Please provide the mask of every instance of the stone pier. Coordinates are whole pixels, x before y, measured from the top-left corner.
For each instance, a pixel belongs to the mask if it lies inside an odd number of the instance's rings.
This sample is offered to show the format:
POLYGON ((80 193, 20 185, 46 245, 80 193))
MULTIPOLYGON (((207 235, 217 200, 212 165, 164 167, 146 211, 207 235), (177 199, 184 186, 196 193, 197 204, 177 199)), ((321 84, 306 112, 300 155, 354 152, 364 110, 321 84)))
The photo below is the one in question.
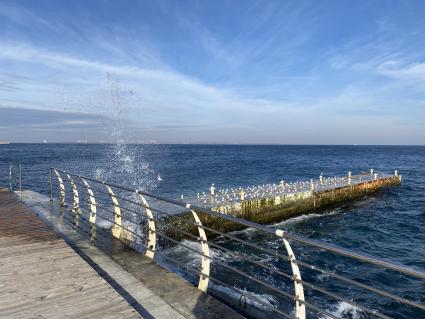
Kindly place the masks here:
MULTIPOLYGON (((286 183, 282 181, 278 184, 268 184, 243 188, 238 188, 223 190, 217 190, 214 186, 214 191, 207 195, 199 194, 194 202, 198 205, 208 207, 215 211, 220 212, 261 224, 271 224, 302 215, 320 211, 326 208, 348 202, 371 194, 384 187, 397 185, 401 184, 401 175, 396 171, 392 174, 382 174, 371 170, 370 173, 364 173, 355 175, 348 171, 347 176, 335 177, 325 177, 321 174, 317 180, 313 180, 301 182, 286 183)), ((203 225, 223 232, 241 230, 243 226, 229 221, 220 220, 208 215, 200 214, 200 218, 203 225)), ((186 227, 190 233, 196 234, 197 229, 180 222, 178 218, 171 218, 172 225, 178 223, 180 227, 186 227)), ((208 237, 213 237, 218 234, 209 233, 208 237)))

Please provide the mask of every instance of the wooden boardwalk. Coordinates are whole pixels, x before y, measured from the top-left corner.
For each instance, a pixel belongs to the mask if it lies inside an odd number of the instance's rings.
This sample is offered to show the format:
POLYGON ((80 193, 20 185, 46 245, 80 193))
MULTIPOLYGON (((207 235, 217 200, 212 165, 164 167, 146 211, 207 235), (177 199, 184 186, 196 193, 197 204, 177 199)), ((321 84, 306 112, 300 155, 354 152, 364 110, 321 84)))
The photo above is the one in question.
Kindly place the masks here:
POLYGON ((62 239, 49 227, 41 221, 31 209, 19 202, 15 194, 5 190, 0 190, 0 318, 35 318, 39 319, 60 318, 140 318, 139 313, 119 294, 62 239))

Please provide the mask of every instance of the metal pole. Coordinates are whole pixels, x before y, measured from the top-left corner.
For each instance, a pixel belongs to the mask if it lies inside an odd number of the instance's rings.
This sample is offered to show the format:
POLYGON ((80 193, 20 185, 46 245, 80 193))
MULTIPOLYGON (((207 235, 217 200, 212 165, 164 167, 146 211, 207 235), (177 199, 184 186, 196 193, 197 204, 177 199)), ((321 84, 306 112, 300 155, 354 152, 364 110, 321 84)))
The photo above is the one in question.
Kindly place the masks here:
POLYGON ((19 188, 22 193, 22 164, 19 164, 19 188))
POLYGON ((50 186, 50 201, 53 201, 53 192, 52 177, 52 168, 50 168, 50 174, 49 178, 50 186))
POLYGON ((9 171, 9 186, 11 192, 12 190, 12 164, 10 164, 9 171))

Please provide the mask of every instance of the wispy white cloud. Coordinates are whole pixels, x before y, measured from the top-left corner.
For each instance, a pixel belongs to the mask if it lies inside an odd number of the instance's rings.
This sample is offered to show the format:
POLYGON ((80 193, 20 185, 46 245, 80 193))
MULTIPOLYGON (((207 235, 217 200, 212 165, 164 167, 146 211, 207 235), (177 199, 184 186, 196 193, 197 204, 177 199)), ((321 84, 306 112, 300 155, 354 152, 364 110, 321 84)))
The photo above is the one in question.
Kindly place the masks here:
MULTIPOLYGON (((107 98, 110 92, 104 92, 101 83, 108 72, 119 78, 119 85, 124 88, 122 105, 125 118, 134 122, 126 124, 141 135, 164 142, 239 142, 300 143, 309 136, 313 138, 318 131, 325 139, 331 139, 335 131, 341 129, 353 132, 360 126, 370 133, 377 129, 375 117, 381 123, 394 123, 398 117, 392 112, 394 103, 391 99, 383 100, 369 92, 359 90, 354 86, 329 97, 291 101, 275 101, 264 98, 248 99, 231 90, 217 88, 172 70, 149 69, 133 65, 119 65, 90 60, 20 44, 0 43, 0 63, 6 65, 6 61, 16 61, 29 67, 44 68, 55 71, 55 77, 48 82, 42 81, 36 84, 38 75, 31 79, 31 71, 22 76, 29 77, 20 88, 27 101, 15 101, 15 105, 26 106, 39 103, 39 107, 55 109, 78 110, 105 116, 112 116, 113 108, 117 106, 107 98), (298 123, 302 133, 300 138, 296 138, 298 129, 294 123, 298 123), (52 95, 54 103, 46 106, 46 101, 52 101, 52 95), (60 88, 65 91, 57 95, 60 88), (124 102, 129 97, 130 103, 124 102), (356 117, 359 122, 352 121, 356 117)), ((363 143, 353 138, 352 143, 363 143)), ((39 130, 55 129, 44 127, 39 130)), ((401 120, 400 126, 407 124, 401 120)), ((78 118, 74 124, 78 124, 78 118)))
POLYGON ((224 90, 205 84, 200 81, 169 70, 149 69, 136 66, 108 64, 43 50, 31 46, 19 44, 8 44, 0 43, 0 59, 24 62, 30 64, 41 64, 48 68, 55 69, 71 76, 83 70, 88 70, 98 72, 102 74, 111 73, 117 76, 129 85, 139 86, 144 96, 153 102, 165 102, 183 110, 187 107, 191 108, 195 105, 200 108, 226 109, 230 112, 246 111, 250 110, 257 112, 266 111, 266 109, 274 110, 278 107, 286 107, 283 104, 265 100, 245 100, 230 90, 224 90), (168 101, 163 99, 168 97, 168 101))
MULTIPOLYGON (((0 33, 0 105, 43 110, 74 111, 109 117, 120 107, 120 115, 134 122, 125 124, 153 139, 176 142, 309 142, 334 142, 347 133, 347 143, 361 143, 357 138, 369 141, 367 135, 383 138, 383 128, 393 127, 401 132, 409 126, 413 129, 425 113, 423 99, 425 66, 419 43, 414 51, 411 40, 420 39, 421 29, 414 25, 410 32, 398 31, 400 22, 370 5, 354 5, 347 10, 344 5, 289 2, 250 3, 240 7, 231 4, 192 5, 180 4, 175 7, 168 2, 159 9, 155 4, 137 4, 122 7, 125 19, 115 13, 117 5, 112 2, 102 4, 102 10, 87 10, 100 4, 92 2, 85 7, 68 7, 70 12, 62 13, 64 4, 51 6, 52 11, 39 10, 36 6, 10 2, 0 5, 1 28, 0 33), (113 74, 118 80, 120 99, 114 100, 114 89, 105 85, 106 74, 113 74), (370 14, 370 7, 377 9, 370 14)), ((424 137, 425 131, 421 129, 416 138, 424 137)), ((40 130, 52 130, 57 128, 40 126, 40 130)), ((76 126, 80 119, 71 119, 76 126)))
POLYGON ((397 61, 391 60, 384 62, 377 67, 377 71, 382 74, 388 76, 398 79, 405 80, 421 81, 425 80, 425 62, 420 62, 412 63, 405 65, 397 61))

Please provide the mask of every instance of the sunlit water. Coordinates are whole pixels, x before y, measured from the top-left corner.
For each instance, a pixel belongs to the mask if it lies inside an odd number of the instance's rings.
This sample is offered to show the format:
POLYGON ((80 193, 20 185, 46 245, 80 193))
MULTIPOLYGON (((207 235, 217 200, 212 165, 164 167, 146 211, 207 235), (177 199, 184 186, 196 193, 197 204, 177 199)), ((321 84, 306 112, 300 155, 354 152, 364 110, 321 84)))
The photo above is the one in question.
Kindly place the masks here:
MULTIPOLYGON (((425 269, 425 147, 377 146, 239 146, 185 145, 142 145, 13 144, 0 146, 0 163, 23 163, 24 188, 38 191, 45 194, 49 193, 49 167, 57 167, 136 188, 140 188, 173 198, 187 198, 199 192, 207 191, 212 183, 221 188, 251 185, 316 178, 322 173, 326 176, 345 175, 349 171, 356 173, 373 169, 390 173, 397 169, 403 177, 402 186, 390 188, 355 202, 317 214, 299 217, 280 223, 279 227, 310 238, 317 239, 420 269, 425 269), (163 181, 158 181, 158 173, 163 181)), ((343 274, 369 284, 373 282, 383 289, 388 289, 395 294, 425 303, 425 289, 423 284, 410 278, 356 263, 321 252, 314 252, 293 243, 297 258, 343 274)), ((303 279, 345 296, 397 318, 425 318, 425 314, 401 306, 371 293, 362 292, 332 281, 320 274, 301 270, 303 279)), ((293 311, 293 304, 281 296, 233 274, 213 262, 212 274, 271 306, 289 312, 293 311)), ((293 288, 292 282, 243 262, 223 251, 212 249, 213 259, 243 270, 291 293, 293 288)), ((350 306, 306 289, 306 299, 343 318, 368 318, 368 315, 350 306)), ((233 234, 239 237, 285 254, 285 250, 280 240, 249 229, 233 234)), ((255 254, 269 265, 290 272, 288 264, 269 255, 218 238, 214 241, 228 248, 248 254, 255 254)), ((167 256, 177 258, 187 265, 199 266, 199 259, 196 254, 181 247, 172 247, 165 251, 167 256)), ((237 306, 240 295, 228 288, 216 283, 211 283, 213 293, 219 296, 232 295, 237 306)), ((0 186, 6 186, 8 167, 0 167, 0 186)), ((264 317, 273 317, 272 313, 263 304, 256 304, 264 317)), ((196 284, 197 279, 193 275, 180 271, 181 275, 196 284)), ((198 249, 197 244, 186 240, 187 245, 198 249)))

